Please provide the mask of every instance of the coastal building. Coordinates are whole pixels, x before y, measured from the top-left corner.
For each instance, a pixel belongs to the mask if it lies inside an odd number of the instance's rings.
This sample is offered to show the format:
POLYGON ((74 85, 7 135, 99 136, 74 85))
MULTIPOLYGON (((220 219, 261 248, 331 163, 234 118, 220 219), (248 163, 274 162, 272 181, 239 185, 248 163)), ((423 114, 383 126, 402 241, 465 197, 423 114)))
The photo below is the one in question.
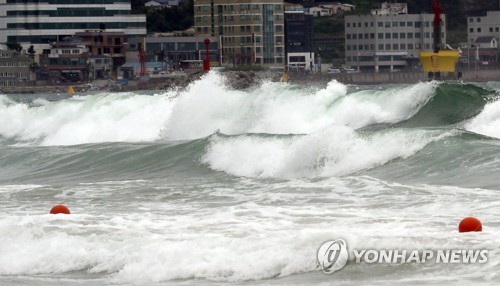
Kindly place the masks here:
POLYGON ((500 39, 500 11, 488 11, 485 16, 476 16, 467 18, 467 31, 468 45, 463 45, 462 48, 463 53, 461 59, 462 62, 466 61, 470 68, 470 62, 472 61, 474 65, 493 65, 498 64, 499 53, 498 42, 500 39))
POLYGON ((90 65, 88 49, 86 47, 83 43, 77 43, 70 41, 72 42, 59 42, 51 44, 50 50, 40 55, 40 67, 38 80, 47 80, 51 83, 63 83, 85 81, 89 79, 90 65))
MULTIPOLYGON (((139 43, 143 40, 146 57, 146 62, 158 62, 163 63, 162 68, 171 70, 177 68, 188 65, 192 66, 198 64, 201 69, 202 61, 205 57, 205 46, 204 41, 207 37, 197 36, 192 37, 146 37, 142 39, 131 39, 128 44, 127 59, 128 66, 135 62, 138 62, 139 57, 138 54, 139 43)), ((211 42, 209 46, 209 50, 211 66, 219 66, 221 58, 220 55, 221 51, 219 45, 219 37, 208 37, 211 42)))
POLYGON ((34 64, 34 60, 27 55, 11 50, 2 49, 0 52, 0 89, 3 87, 12 87, 24 85, 28 82, 34 80, 34 75, 32 71, 32 65, 34 64))
POLYGON ((253 0, 194 0, 194 23, 197 35, 204 36, 210 36, 220 38, 223 66, 256 64, 269 67, 284 68, 285 60, 284 15, 284 0, 265 0, 261 1, 253 0))
POLYGON ((315 63, 313 35, 313 16, 307 14, 303 11, 290 10, 292 11, 285 11, 285 21, 286 57, 287 69, 292 70, 313 70, 314 63, 315 63))
POLYGON ((145 15, 131 15, 131 0, 61 0, 57 1, 47 0, 0 0, 0 42, 15 42, 20 43, 24 46, 33 44, 38 51, 49 48, 49 43, 60 41, 67 37, 72 36, 76 33, 91 29, 99 29, 103 27, 112 32, 124 32, 127 38, 137 37, 146 35, 146 20, 145 15))
MULTIPOLYGON (((393 71, 408 68, 414 68, 418 60, 420 50, 432 50, 433 36, 433 14, 408 14, 407 3, 383 3, 380 9, 373 9, 370 15, 350 15, 345 17, 345 60, 347 65, 362 71, 393 71)), ((441 42, 446 44, 446 15, 442 15, 442 27, 441 42)))
POLYGON ((111 76, 111 71, 112 73, 114 67, 113 64, 113 60, 110 56, 106 55, 98 55, 90 54, 89 57, 89 65, 90 63, 89 72, 89 78, 93 80, 98 79, 109 79, 111 76))
POLYGON ((107 56, 111 58, 113 67, 117 67, 123 65, 126 61, 125 36, 125 32, 114 32, 102 29, 96 30, 87 30, 80 32, 75 33, 75 38, 79 39, 87 48, 89 53, 93 55, 102 55, 107 56))

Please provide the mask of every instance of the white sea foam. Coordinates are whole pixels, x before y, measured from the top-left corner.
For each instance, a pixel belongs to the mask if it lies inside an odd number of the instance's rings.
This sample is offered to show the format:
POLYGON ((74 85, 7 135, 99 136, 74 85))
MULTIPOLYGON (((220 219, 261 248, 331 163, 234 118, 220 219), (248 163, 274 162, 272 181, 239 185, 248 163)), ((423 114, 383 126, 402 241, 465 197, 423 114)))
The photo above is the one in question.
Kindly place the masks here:
POLYGON ((211 168, 239 176, 291 178, 298 177, 335 176, 348 174, 382 165, 394 159, 405 158, 420 150, 432 142, 454 134, 453 132, 442 133, 438 131, 406 130, 391 130, 374 134, 359 133, 346 126, 334 126, 309 135, 289 137, 267 137, 251 136, 225 137, 214 137, 203 159, 211 168))
POLYGON ((103 142, 129 142, 154 141, 163 138, 170 140, 185 140, 201 138, 219 131, 225 134, 259 133, 280 134, 311 134, 332 125, 343 125, 356 128, 378 123, 391 123, 406 119, 414 113, 434 95, 434 83, 421 83, 405 87, 400 87, 379 91, 367 90, 348 93, 346 86, 336 81, 332 81, 323 89, 296 86, 292 84, 265 82, 253 90, 232 90, 225 85, 223 76, 217 73, 210 73, 183 90, 175 90, 159 95, 152 96, 129 93, 104 94, 75 97, 51 103, 42 99, 35 100, 33 106, 15 102, 2 95, 0 102, 0 136, 7 137, 43 145, 68 145, 103 142))
POLYGON ((74 98, 56 102, 45 103, 40 106, 30 107, 21 103, 0 104, 0 134, 6 137, 13 137, 26 141, 35 141, 42 145, 69 145, 102 142, 130 142, 158 140, 169 116, 171 102, 162 96, 154 96, 138 95, 130 94, 108 94, 92 95, 74 98))
POLYGON ((231 90, 222 84, 220 76, 216 74, 209 74, 203 79, 192 84, 189 89, 181 93, 176 103, 167 127, 167 137, 171 139, 191 139, 204 137, 219 131, 225 134, 259 133, 280 134, 307 134, 319 131, 331 125, 345 125, 356 128, 378 123, 393 123, 409 118, 434 95, 435 83, 421 83, 406 87, 401 87, 383 91, 368 90, 347 94, 347 87, 335 80, 329 83, 326 88, 318 90, 307 88, 298 89, 290 84, 265 82, 258 88, 252 91, 237 91, 231 90))
MULTIPOLYGON (((283 277, 306 272, 317 271, 316 252, 321 243, 330 239, 344 238, 352 249, 490 249, 490 260, 484 265, 453 265, 413 264, 410 272, 402 273, 394 272, 396 268, 376 270, 368 280, 358 280, 359 269, 351 268, 354 257, 350 257, 351 263, 337 275, 347 275, 352 283, 358 284, 385 276, 396 281, 427 275, 431 283, 442 281, 441 275, 452 275, 456 278, 497 279, 499 274, 495 270, 500 264, 497 254, 500 234, 495 226, 495 215, 490 210, 499 204, 489 199, 497 193, 489 190, 434 186, 409 186, 381 181, 366 177, 358 177, 310 182, 292 181, 265 185, 243 180, 237 191, 233 188, 205 193, 202 198, 198 193, 186 192, 176 201, 157 202, 153 200, 143 201, 151 212, 130 211, 120 214, 116 211, 100 214, 45 215, 35 214, 28 216, 19 213, 1 216, 0 224, 0 275, 13 275, 58 274, 80 271, 102 275, 107 283, 143 285, 149 283, 196 278, 217 281, 242 281, 283 277), (456 229, 460 216, 477 215, 484 221, 484 233, 458 234, 456 229), (481 201, 481 204, 468 204, 469 200, 481 201), (222 198, 225 204, 212 204, 222 198), (490 278, 482 277, 489 272, 490 278)), ((90 201, 79 208, 80 212, 94 210, 90 201)), ((365 271, 374 271, 374 266, 362 265, 365 271)), ((126 202, 113 201, 124 207, 126 202)), ((35 208, 40 204, 34 202, 30 207, 35 208)), ((337 276, 323 276, 328 280, 337 276)))
POLYGON ((500 125, 500 101, 494 101, 486 105, 481 113, 467 123, 463 126, 468 130, 477 133, 496 138, 500 138, 500 128, 498 128, 500 125))

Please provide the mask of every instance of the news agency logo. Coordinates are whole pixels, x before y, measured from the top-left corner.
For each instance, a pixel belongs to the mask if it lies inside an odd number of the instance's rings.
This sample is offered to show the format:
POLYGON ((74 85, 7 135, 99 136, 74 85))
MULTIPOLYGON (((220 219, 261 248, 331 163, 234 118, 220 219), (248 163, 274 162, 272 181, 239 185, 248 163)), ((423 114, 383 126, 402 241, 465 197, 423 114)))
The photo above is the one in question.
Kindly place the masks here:
POLYGON ((322 269, 325 274, 330 274, 336 271, 342 269, 346 265, 348 258, 347 244, 343 239, 339 239, 332 241, 328 241, 321 245, 318 251, 317 256, 318 262, 322 269))
MULTIPOLYGON (((418 264, 430 262, 438 264, 476 264, 474 263, 485 264, 488 260, 488 250, 482 249, 465 250, 463 249, 451 249, 431 250, 427 249, 421 250, 406 250, 396 249, 390 250, 376 249, 353 249, 352 253, 354 260, 353 262, 357 264, 363 263, 368 264, 380 263, 381 264, 405 264, 414 263, 418 264)), ((322 270, 325 274, 331 274, 343 268, 346 264, 349 258, 349 253, 347 249, 347 243, 341 239, 324 242, 319 248, 317 254, 317 260, 322 270)))

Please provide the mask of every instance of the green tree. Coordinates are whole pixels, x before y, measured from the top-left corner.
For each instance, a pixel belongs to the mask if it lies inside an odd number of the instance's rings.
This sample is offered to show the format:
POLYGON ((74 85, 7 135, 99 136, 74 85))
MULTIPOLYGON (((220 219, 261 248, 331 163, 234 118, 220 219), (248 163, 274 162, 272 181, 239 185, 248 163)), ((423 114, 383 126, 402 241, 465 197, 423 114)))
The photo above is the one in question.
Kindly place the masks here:
POLYGON ((9 48, 7 49, 13 50, 19 52, 22 50, 22 46, 19 43, 15 42, 7 42, 6 45, 9 48))

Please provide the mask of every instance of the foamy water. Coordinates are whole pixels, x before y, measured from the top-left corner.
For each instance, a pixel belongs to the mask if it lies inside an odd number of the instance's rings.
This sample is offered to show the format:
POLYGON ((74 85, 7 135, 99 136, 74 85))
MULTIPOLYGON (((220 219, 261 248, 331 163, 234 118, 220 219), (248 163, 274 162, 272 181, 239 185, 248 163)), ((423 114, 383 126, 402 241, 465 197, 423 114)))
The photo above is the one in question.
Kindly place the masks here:
POLYGON ((264 82, 250 90, 233 90, 225 86, 222 75, 211 73, 184 89, 158 93, 106 93, 66 98, 55 98, 42 95, 0 96, 0 285, 201 285, 205 284, 248 285, 378 285, 397 284, 444 285, 495 285, 498 280, 500 228, 496 214, 500 210, 498 173, 500 169, 498 133, 496 129, 500 115, 495 89, 430 82, 401 86, 351 87, 332 80, 326 87, 308 87, 285 83, 264 82), (323 241, 344 238, 351 249, 488 249, 487 264, 357 264, 351 256, 346 267, 331 275, 324 275, 317 266, 316 253, 323 241), (467 216, 477 216, 483 223, 483 233, 457 233, 459 220, 467 216), (69 205, 72 215, 48 215, 49 208, 58 203, 69 205), (453 103, 462 114, 450 116, 441 102, 453 103))

